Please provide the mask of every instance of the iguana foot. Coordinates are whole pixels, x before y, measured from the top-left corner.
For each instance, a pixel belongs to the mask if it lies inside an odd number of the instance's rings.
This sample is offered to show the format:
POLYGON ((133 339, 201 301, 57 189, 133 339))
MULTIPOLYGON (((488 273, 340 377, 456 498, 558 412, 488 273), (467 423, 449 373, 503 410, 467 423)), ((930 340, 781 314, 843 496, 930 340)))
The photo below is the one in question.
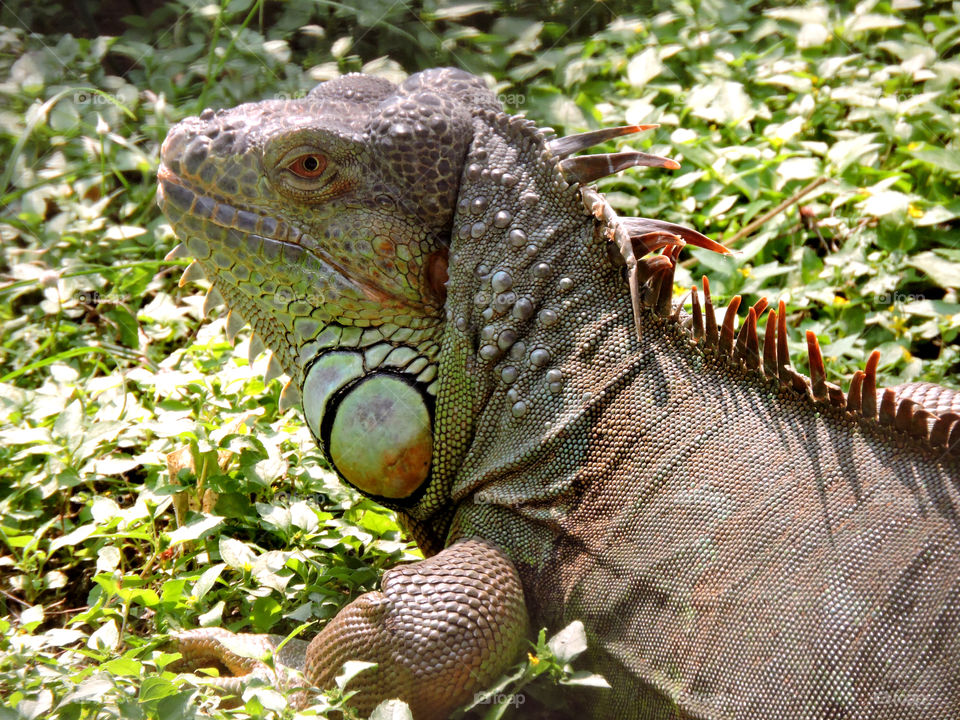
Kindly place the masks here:
MULTIPOLYGON (((446 717, 499 677, 519 657, 527 640, 528 619, 520 578, 514 566, 497 545, 475 538, 460 541, 427 560, 397 567, 384 574, 381 592, 367 592, 342 609, 308 645, 302 641, 289 641, 277 655, 272 667, 260 659, 273 652, 283 638, 273 635, 239 635, 217 628, 193 630, 175 636, 176 648, 184 657, 174 669, 187 672, 212 666, 233 677, 220 677, 211 684, 228 694, 239 695, 252 678, 262 678, 279 689, 306 687, 331 688, 345 661, 358 660, 377 663, 377 667, 360 672, 345 688, 357 692, 348 702, 365 716, 384 700, 399 697, 410 706, 417 720, 446 717), (292 672, 302 668, 304 677, 292 672)), ((309 703, 309 693, 296 693, 292 703, 299 706, 309 703)))

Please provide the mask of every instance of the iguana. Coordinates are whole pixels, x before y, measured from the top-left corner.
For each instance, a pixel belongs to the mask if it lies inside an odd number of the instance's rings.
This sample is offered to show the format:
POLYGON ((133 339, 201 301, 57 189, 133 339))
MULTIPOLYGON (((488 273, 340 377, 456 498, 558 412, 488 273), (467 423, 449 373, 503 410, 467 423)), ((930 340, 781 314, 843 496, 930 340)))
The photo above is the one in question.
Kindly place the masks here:
MULTIPOLYGON (((641 129, 633 125, 561 138, 505 112, 479 78, 457 69, 436 69, 415 74, 400 85, 356 73, 323 83, 302 99, 264 101, 191 117, 172 128, 162 148, 158 201, 183 245, 172 254, 195 256, 183 279, 210 278, 209 303, 226 300, 230 335, 247 322, 289 377, 283 404, 301 404, 308 427, 342 479, 395 511, 428 559, 385 572, 381 588, 350 603, 311 641, 302 661, 308 683, 326 688, 349 658, 380 663, 353 680, 355 707, 366 713, 384 698, 401 697, 419 718, 442 718, 516 662, 532 629, 583 621, 589 642, 588 664, 613 686, 574 694, 570 712, 604 718, 957 718, 960 711, 960 395, 924 382, 878 392, 876 351, 845 391, 826 380, 816 335, 807 333, 810 379, 789 365, 784 304, 769 309, 759 301, 736 329, 737 296, 718 324, 706 277, 688 315, 672 297, 676 255, 684 242, 719 249, 700 233, 656 220, 619 217, 589 182, 632 165, 675 167, 671 160, 634 152, 573 156, 599 142, 641 129)), ((240 675, 266 666, 231 654, 231 633, 197 629, 179 637, 186 667, 218 661, 240 675)))

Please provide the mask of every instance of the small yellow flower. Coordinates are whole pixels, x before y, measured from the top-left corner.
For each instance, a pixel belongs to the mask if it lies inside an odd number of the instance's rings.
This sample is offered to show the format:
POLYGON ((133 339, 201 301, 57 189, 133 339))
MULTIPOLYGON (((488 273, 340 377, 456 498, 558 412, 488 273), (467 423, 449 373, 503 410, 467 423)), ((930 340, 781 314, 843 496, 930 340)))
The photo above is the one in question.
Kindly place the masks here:
POLYGON ((915 142, 912 142, 907 145, 907 149, 908 151, 912 151, 916 150, 921 147, 922 143, 914 141, 915 142))
POLYGON ((912 360, 912 354, 905 347, 902 351, 904 361, 908 362, 912 360))
POLYGON ((752 269, 749 267, 742 267, 737 269, 743 277, 747 278, 752 276, 752 269))
POLYGON ((530 663, 530 664, 535 666, 539 664, 540 660, 539 658, 531 653, 528 653, 528 659, 530 663))
POLYGON ((919 218, 923 217, 924 213, 922 209, 911 203, 908 207, 908 214, 913 218, 919 218))
POLYGON ((841 306, 849 303, 849 300, 846 298, 835 294, 832 301, 833 305, 837 306, 841 306))

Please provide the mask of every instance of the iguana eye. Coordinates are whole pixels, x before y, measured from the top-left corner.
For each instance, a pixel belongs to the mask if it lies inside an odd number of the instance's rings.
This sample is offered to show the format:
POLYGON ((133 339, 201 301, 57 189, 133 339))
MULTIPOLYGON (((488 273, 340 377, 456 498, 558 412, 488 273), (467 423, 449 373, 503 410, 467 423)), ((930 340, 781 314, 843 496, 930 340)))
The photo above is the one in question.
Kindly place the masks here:
POLYGON ((322 155, 314 153, 309 153, 297 157, 285 167, 297 176, 304 179, 314 179, 322 175, 326 167, 327 162, 326 158, 322 155))

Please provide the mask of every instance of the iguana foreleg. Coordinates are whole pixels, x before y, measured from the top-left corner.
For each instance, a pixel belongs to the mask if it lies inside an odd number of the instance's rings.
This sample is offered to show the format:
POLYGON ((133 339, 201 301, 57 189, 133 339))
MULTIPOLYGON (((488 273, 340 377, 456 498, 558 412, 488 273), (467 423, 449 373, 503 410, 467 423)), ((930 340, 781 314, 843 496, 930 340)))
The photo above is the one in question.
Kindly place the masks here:
MULTIPOLYGON (((527 641, 527 611, 517 569, 496 545, 475 537, 457 543, 426 560, 394 568, 384 574, 381 591, 365 593, 348 605, 309 643, 304 658, 296 647, 278 657, 280 664, 305 665, 305 679, 311 687, 330 688, 346 660, 377 662, 378 667, 359 673, 346 688, 358 691, 349 702, 363 715, 370 713, 382 700, 397 697, 408 703, 417 719, 443 718, 493 681, 515 661, 527 641)), ((203 629, 180 634, 176 640, 186 670, 213 664, 235 674, 266 677, 273 682, 288 674, 281 668, 274 676, 264 663, 236 654, 237 642, 247 651, 263 653, 275 645, 270 635, 234 635, 220 629, 203 629)), ((219 683, 226 692, 239 693, 245 678, 226 678, 219 683)))

